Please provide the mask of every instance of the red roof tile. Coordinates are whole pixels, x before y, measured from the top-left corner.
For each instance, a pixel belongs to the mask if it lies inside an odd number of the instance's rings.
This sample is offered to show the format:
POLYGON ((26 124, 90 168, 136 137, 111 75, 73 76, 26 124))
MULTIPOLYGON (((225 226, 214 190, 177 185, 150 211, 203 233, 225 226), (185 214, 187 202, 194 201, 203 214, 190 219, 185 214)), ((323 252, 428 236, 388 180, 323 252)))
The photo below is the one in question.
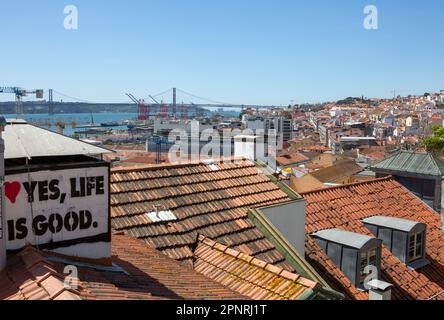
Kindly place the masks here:
MULTIPOLYGON (((420 300, 435 299, 444 300, 444 289, 444 235, 441 230, 440 216, 402 186, 391 178, 376 180, 315 191, 303 194, 307 202, 307 220, 306 227, 308 235, 324 229, 337 228, 363 234, 372 235, 361 221, 366 218, 377 215, 390 216, 425 223, 427 227, 427 257, 430 261, 429 265, 417 270, 411 270, 390 252, 387 248, 383 247, 382 267, 383 279, 394 285, 393 294, 393 299, 415 299, 420 300)), ((307 257, 317 269, 328 275, 334 287, 340 287, 350 298, 359 299, 366 299, 368 295, 358 291, 326 255, 310 236, 307 236, 307 257)))
POLYGON ((231 289, 245 296, 255 299, 259 297, 263 300, 295 300, 300 299, 305 295, 311 296, 313 288, 319 287, 317 283, 263 261, 229 248, 203 236, 199 236, 198 243, 194 252, 194 267, 196 271, 216 281, 226 285, 231 289))
POLYGON ((318 180, 324 183, 334 183, 342 180, 355 174, 363 171, 363 168, 357 164, 354 160, 344 159, 346 160, 341 160, 335 163, 333 166, 321 169, 317 171, 311 173, 312 176, 318 180))
POLYGON ((302 154, 298 153, 291 153, 289 154, 280 156, 276 158, 276 162, 280 165, 284 166, 295 165, 303 163, 309 161, 310 159, 302 154))
POLYGON ((28 247, 19 253, 8 257, 8 266, 0 275, 0 299, 25 300, 74 300, 78 299, 97 300, 193 299, 197 300, 208 299, 218 300, 223 299, 244 299, 247 298, 214 281, 184 266, 147 245, 143 242, 126 235, 114 235, 112 240, 113 248, 113 264, 120 269, 108 270, 101 268, 97 265, 91 267, 84 263, 77 264, 79 283, 79 287, 75 290, 68 290, 64 288, 64 267, 75 262, 52 258, 45 253, 31 247, 28 247))
POLYGON ((274 264, 279 264, 288 270, 293 272, 293 268, 248 217, 248 209, 288 201, 288 196, 266 176, 258 174, 258 170, 252 162, 244 160, 232 162, 217 162, 217 171, 203 163, 155 166, 136 169, 127 169, 113 170, 111 176, 111 203, 112 227, 142 240, 175 259, 191 265, 193 256, 192 251, 197 235, 201 234, 235 249, 252 255, 274 264), (160 211, 170 211, 175 218, 170 221, 154 221, 146 214, 156 212, 156 208, 160 211))

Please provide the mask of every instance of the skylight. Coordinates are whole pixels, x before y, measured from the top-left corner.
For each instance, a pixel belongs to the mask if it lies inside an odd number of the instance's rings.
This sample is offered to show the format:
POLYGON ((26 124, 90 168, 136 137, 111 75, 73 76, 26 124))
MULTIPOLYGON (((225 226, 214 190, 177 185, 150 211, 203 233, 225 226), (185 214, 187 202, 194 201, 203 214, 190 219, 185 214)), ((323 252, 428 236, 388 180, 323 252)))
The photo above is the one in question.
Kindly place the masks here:
POLYGON ((146 213, 146 214, 151 221, 155 223, 158 222, 166 222, 173 221, 177 220, 177 217, 169 210, 165 211, 156 211, 148 213, 146 213))
POLYGON ((217 165, 215 160, 213 159, 206 159, 208 160, 203 160, 203 163, 209 166, 212 171, 218 171, 219 169, 219 167, 217 165))

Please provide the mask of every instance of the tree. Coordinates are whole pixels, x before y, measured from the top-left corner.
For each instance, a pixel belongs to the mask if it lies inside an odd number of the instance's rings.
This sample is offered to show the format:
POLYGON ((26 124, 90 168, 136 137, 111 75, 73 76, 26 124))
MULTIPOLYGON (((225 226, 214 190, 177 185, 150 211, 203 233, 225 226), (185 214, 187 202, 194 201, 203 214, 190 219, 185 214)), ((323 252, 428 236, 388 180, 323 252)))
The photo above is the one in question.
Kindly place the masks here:
POLYGON ((423 142, 424 146, 428 149, 426 150, 433 153, 444 153, 444 127, 438 126, 432 126, 433 134, 434 135, 424 138, 423 142))

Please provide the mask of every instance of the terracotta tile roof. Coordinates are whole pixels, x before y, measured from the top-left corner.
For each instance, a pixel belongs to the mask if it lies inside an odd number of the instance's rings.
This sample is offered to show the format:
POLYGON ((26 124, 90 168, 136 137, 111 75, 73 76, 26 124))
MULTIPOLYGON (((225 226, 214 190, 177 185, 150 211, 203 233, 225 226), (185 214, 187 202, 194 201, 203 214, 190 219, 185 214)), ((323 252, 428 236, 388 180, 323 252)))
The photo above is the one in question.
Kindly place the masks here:
MULTIPOLYGON (((306 225, 307 235, 322 230, 336 228, 368 235, 372 235, 361 221, 366 218, 378 215, 390 216, 419 222, 427 224, 427 258, 431 263, 427 266, 416 270, 411 270, 397 258, 384 245, 382 255, 382 276, 384 280, 394 285, 393 294, 393 299, 410 299, 425 300, 430 298, 444 300, 444 294, 435 296, 444 290, 444 235, 441 230, 440 216, 392 178, 386 178, 366 182, 330 188, 303 194, 307 202, 307 221, 306 225)), ((326 255, 310 236, 308 235, 306 249, 307 258, 317 269, 331 278, 333 287, 338 286, 353 299, 364 299, 368 298, 368 293, 360 293, 326 255)))
POLYGON ((292 176, 290 179, 290 187, 295 191, 300 194, 301 193, 307 192, 324 188, 324 184, 310 174, 307 174, 299 178, 292 176))
POLYGON ((132 144, 124 145, 121 144, 117 145, 110 144, 108 145, 104 145, 104 147, 112 150, 119 151, 144 151, 146 150, 146 146, 145 144, 141 145, 136 145, 132 144))
POLYGON ((336 162, 333 166, 316 171, 311 173, 312 176, 323 183, 330 183, 341 182, 342 179, 349 177, 355 174, 363 171, 363 168, 357 164, 354 160, 350 160, 346 159, 347 160, 343 160, 336 162))
POLYGON ((252 162, 243 160, 232 162, 217 162, 215 171, 209 165, 202 163, 175 165, 167 165, 125 170, 113 170, 111 176, 111 205, 112 227, 142 240, 171 257, 192 266, 193 248, 198 234, 202 234, 235 249, 273 264, 278 264, 293 272, 293 268, 281 254, 248 217, 248 209, 288 201, 289 197, 265 176, 258 174, 258 170, 252 162), (169 221, 153 221, 146 213, 155 213, 157 207, 159 211, 169 212, 170 217, 169 221))
MULTIPOLYGON (((122 161, 121 162, 121 163, 138 164, 156 164, 157 162, 157 155, 152 153, 147 153, 149 154, 130 157, 122 161)), ((161 163, 165 163, 169 162, 168 158, 166 155, 162 155, 161 158, 161 163)))
POLYGON ((298 151, 302 151, 304 152, 309 151, 324 152, 331 151, 332 149, 328 147, 324 146, 302 146, 298 148, 298 151))
POLYGON ((111 271, 103 269, 96 265, 91 267, 84 264, 77 265, 79 281, 79 286, 77 290, 68 290, 64 288, 64 282, 65 276, 63 272, 65 265, 75 263, 67 260, 56 259, 39 250, 29 247, 17 254, 9 257, 7 269, 0 274, 0 299, 45 300, 127 300, 190 299, 194 300, 211 299, 245 299, 247 298, 214 281, 178 263, 133 237, 121 235, 114 235, 112 240, 113 246, 113 264, 121 269, 111 271))
POLYGON ((383 160, 385 157, 385 153, 379 152, 375 152, 367 154, 368 157, 372 159, 379 160, 383 160))
POLYGON ((55 300, 59 299, 80 300, 80 292, 72 290, 71 291, 64 288, 64 275, 59 273, 55 265, 47 261, 41 252, 31 247, 27 247, 21 252, 12 256, 8 256, 8 263, 7 268, 0 273, 0 300, 55 300))
POLYGON ((309 161, 310 159, 302 154, 298 153, 291 153, 287 155, 281 155, 283 156, 276 157, 276 162, 280 165, 286 166, 298 164, 309 161))
POLYGON ((194 267, 196 271, 222 284, 243 295, 251 298, 255 300, 291 300, 304 299, 313 295, 313 289, 319 285, 315 282, 304 278, 299 275, 289 272, 286 270, 227 247, 210 239, 203 236, 199 236, 197 246, 194 252, 194 267))

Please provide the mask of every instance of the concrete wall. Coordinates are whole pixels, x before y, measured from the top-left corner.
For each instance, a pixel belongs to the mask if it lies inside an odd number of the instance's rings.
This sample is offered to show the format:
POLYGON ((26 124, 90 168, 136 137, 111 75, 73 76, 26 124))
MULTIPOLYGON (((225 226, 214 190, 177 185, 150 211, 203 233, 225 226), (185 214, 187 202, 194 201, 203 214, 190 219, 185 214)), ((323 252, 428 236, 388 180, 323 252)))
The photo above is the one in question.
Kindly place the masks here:
POLYGON ((286 204, 267 208, 263 208, 260 210, 280 232, 293 246, 302 257, 305 257, 305 233, 306 211, 306 203, 303 199, 299 201, 294 201, 286 204))

